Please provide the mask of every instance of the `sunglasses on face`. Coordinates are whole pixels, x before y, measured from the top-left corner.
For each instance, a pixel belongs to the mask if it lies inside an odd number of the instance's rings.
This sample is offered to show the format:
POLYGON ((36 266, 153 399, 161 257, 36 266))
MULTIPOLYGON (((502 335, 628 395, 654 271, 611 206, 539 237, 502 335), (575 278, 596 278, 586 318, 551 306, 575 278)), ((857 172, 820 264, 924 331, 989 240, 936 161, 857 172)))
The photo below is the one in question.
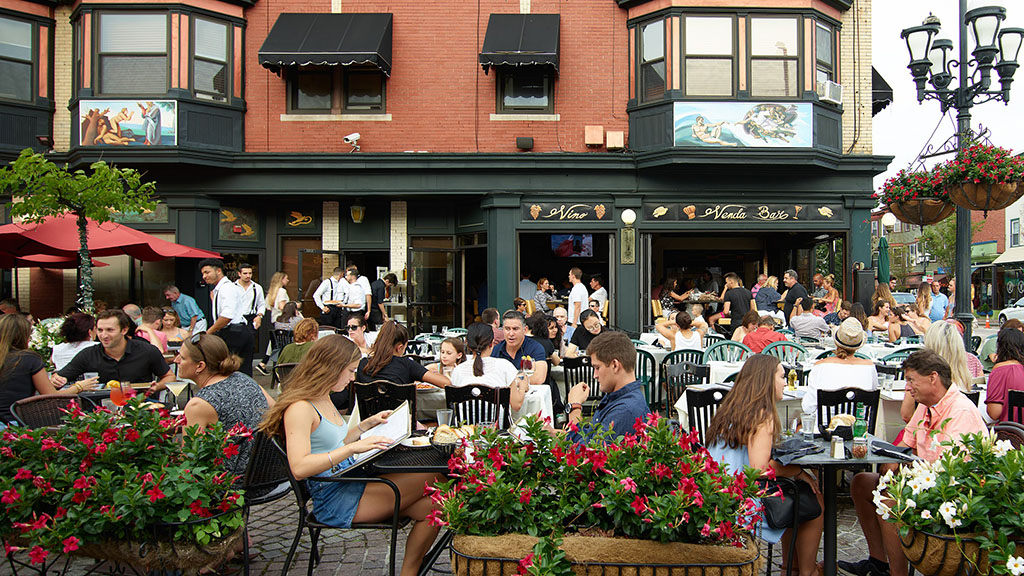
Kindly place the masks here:
POLYGON ((359 329, 361 327, 358 325, 347 325, 347 327, 346 327, 348 331, 355 331, 359 329))

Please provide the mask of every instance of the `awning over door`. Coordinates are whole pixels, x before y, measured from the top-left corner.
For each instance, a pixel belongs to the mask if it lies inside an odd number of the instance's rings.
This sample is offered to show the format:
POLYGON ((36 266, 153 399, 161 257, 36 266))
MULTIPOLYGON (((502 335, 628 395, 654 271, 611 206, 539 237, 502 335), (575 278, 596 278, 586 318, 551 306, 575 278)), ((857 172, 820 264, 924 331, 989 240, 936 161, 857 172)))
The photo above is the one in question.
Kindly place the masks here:
POLYGON ((1007 249, 991 263, 995 264, 1007 264, 1020 262, 1024 262, 1024 246, 1020 246, 1007 249))
POLYGON ((479 56, 480 62, 485 72, 492 66, 551 65, 557 72, 559 56, 559 14, 492 14, 489 20, 483 48, 479 56))
POLYGON ((288 66, 337 65, 345 66, 363 64, 377 66, 389 77, 392 64, 392 13, 380 13, 308 14, 283 13, 278 18, 258 53, 259 63, 275 73, 288 66))

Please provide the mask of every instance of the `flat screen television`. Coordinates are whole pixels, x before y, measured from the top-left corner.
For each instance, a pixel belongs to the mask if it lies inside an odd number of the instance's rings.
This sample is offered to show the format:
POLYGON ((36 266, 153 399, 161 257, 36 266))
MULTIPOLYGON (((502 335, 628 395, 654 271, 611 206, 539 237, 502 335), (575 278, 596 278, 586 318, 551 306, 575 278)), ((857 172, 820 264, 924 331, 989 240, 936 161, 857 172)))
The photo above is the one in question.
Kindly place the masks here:
POLYGON ((551 234, 551 249, 555 257, 593 257, 594 253, 593 248, 593 234, 551 234))

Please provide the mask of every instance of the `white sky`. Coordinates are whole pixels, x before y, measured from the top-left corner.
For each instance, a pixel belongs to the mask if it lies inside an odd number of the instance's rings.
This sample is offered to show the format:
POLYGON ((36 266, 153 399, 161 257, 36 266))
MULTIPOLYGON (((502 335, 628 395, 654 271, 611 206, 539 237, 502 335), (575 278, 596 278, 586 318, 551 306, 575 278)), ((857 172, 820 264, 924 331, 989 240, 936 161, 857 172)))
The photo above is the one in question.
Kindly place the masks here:
MULTIPOLYGON (((899 35, 902 29, 921 24, 930 11, 940 18, 943 27, 937 37, 952 39, 955 53, 959 47, 958 0, 874 0, 873 5, 873 65, 894 90, 894 102, 873 118, 873 154, 895 156, 887 172, 876 177, 874 182, 876 190, 890 177, 914 160, 941 119, 942 123, 930 141, 936 148, 955 132, 955 112, 951 109, 946 120, 942 117, 938 102, 929 100, 919 104, 916 97, 916 88, 908 69, 909 57, 905 42, 899 35)), ((980 124, 990 129, 992 144, 1024 153, 1024 64, 1014 76, 1009 105, 993 101, 972 108, 972 128, 977 131, 980 124)), ((1004 5, 1007 15, 1002 26, 1024 27, 1024 3, 1020 0, 969 0, 967 9, 987 5, 1004 5)), ((999 88, 998 74, 992 70, 993 87, 999 88)), ((941 157, 931 161, 928 165, 949 158, 941 157)), ((969 51, 971 41, 968 35, 969 51)))

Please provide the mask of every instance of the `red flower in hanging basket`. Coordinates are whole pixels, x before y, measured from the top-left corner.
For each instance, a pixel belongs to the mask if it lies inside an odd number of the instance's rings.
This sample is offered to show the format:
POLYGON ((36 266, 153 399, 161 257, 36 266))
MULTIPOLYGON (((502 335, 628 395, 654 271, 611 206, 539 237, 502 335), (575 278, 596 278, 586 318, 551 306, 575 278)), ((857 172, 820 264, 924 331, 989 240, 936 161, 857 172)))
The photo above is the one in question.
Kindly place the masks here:
POLYGON ((947 202, 949 197, 944 185, 944 175, 938 170, 928 170, 912 172, 902 169, 897 175, 887 180, 880 190, 874 196, 887 206, 916 199, 933 198, 947 202))
POLYGON ((943 180, 948 183, 963 182, 972 182, 978 184, 1004 184, 1021 181, 1024 177, 1024 158, 1013 155, 1011 150, 991 145, 975 144, 960 153, 956 159, 949 161, 938 167, 936 171, 941 172, 943 180))

